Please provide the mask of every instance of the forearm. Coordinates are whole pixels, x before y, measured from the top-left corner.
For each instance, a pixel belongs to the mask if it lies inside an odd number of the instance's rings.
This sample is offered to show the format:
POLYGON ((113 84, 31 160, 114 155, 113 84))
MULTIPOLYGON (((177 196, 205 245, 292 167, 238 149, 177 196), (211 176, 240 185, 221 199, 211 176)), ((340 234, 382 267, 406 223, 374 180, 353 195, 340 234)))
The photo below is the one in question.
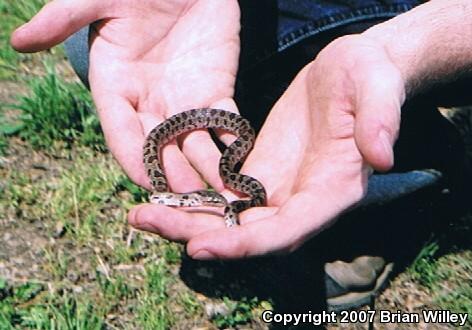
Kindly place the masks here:
POLYGON ((449 82, 472 72, 472 2, 468 0, 432 0, 408 12, 369 29, 362 34, 382 44, 391 59, 400 71, 405 82, 407 94, 411 95, 438 82, 449 82))

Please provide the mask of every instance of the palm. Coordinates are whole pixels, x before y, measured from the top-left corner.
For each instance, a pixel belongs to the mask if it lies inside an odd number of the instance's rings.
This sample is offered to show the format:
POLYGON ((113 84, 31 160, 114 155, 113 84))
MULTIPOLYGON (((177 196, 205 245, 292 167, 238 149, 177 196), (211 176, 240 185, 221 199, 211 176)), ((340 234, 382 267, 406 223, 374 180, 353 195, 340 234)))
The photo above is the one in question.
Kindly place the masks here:
MULTIPOLYGON (((235 250, 245 251, 257 255, 273 252, 292 250, 320 231, 340 213, 362 197, 370 170, 356 144, 354 132, 355 130, 354 101, 346 108, 346 99, 324 98, 324 90, 316 90, 306 94, 306 87, 320 85, 311 80, 309 71, 316 71, 308 67, 300 73, 287 91, 272 110, 242 171, 247 172, 261 180, 265 184, 269 197, 270 208, 250 210, 244 214, 242 224, 247 227, 240 230, 238 242, 261 242, 261 232, 274 243, 240 246, 236 249, 228 248, 228 254, 219 257, 232 257, 235 250), (344 110, 335 112, 325 111, 328 107, 344 110)), ((336 91, 333 85, 329 92, 346 96, 346 91, 342 90, 336 91)), ((326 80, 326 76, 311 72, 315 76, 326 80)))
POLYGON ((300 73, 272 110, 242 171, 259 179, 265 186, 269 196, 268 207, 250 209, 241 214, 241 226, 228 230, 212 216, 192 214, 153 206, 144 206, 134 209, 130 215, 130 222, 140 228, 156 232, 172 239, 189 241, 187 250, 194 258, 234 258, 278 252, 292 251, 326 227, 336 217, 364 195, 371 166, 379 170, 386 170, 393 162, 391 146, 399 125, 399 112, 404 85, 398 71, 389 60, 382 48, 372 46, 369 41, 355 39, 328 49, 300 73), (384 132, 390 134, 389 141, 382 141, 384 132), (331 58, 338 58, 337 66, 332 66, 331 58), (338 54, 345 54, 343 58, 332 54, 333 50, 338 54))
MULTIPOLYGON (((236 2, 204 1, 161 2, 151 1, 140 2, 137 7, 128 8, 125 17, 104 20, 97 24, 92 35, 90 76, 91 88, 98 108, 107 142, 115 156, 133 180, 141 185, 149 187, 148 180, 143 171, 141 153, 144 137, 151 128, 171 115, 192 108, 211 106, 225 107, 229 110, 237 110, 232 99, 239 52, 239 10, 236 2)), ((217 163, 220 156, 217 149, 206 132, 195 132, 185 139, 180 151, 175 144, 164 148, 164 162, 171 186, 175 190, 188 191, 201 188, 203 184, 194 167, 202 174, 205 179, 218 189, 222 190, 222 183, 218 175, 217 163)))
MULTIPOLYGON (((346 181, 347 177, 354 179, 361 174, 361 170, 364 162, 354 140, 354 110, 350 109, 335 117, 322 110, 325 105, 323 101, 313 104, 308 96, 304 91, 307 80, 307 70, 304 70, 272 110, 260 134, 255 147, 243 169, 261 179, 266 185, 270 199, 270 205, 283 208, 295 195, 306 193, 318 196, 322 190, 328 186, 327 182, 334 184, 339 181, 346 181), (334 139, 332 134, 326 134, 326 129, 329 120, 331 125, 344 126, 343 132, 336 132, 339 136, 334 139)), ((335 106, 336 101, 330 100, 331 104, 335 106)), ((315 204, 323 204, 320 200, 315 204)), ((320 209, 319 205, 315 208, 320 209)))
MULTIPOLYGON (((17 29, 12 36, 12 44, 18 51, 33 52, 52 47, 83 27, 92 23, 89 80, 108 146, 126 172, 136 183, 151 188, 142 163, 142 148, 145 134, 155 125, 170 115, 190 108, 211 106, 233 111, 238 111, 232 99, 239 49, 239 8, 236 0, 223 1, 215 0, 124 1, 108 0, 97 1, 73 0, 67 1, 53 0, 21 28, 17 29)), ((193 132, 181 140, 181 146, 171 145, 163 149, 164 166, 170 179, 170 187, 176 190, 187 191, 201 188, 204 184, 197 172, 201 173, 206 181, 220 191, 224 187, 218 175, 218 161, 220 154, 207 132, 193 132)))
MULTIPOLYGON (((354 140, 354 118, 352 108, 334 117, 326 111, 319 110, 328 105, 315 95, 306 92, 306 87, 311 84, 308 77, 307 70, 303 70, 271 111, 259 135, 255 146, 245 163, 241 171, 259 179, 265 185, 269 198, 267 207, 249 209, 241 214, 241 226, 230 230, 221 229, 224 225, 213 216, 198 214, 187 215, 182 211, 166 209, 156 206, 138 208, 131 213, 131 222, 139 221, 139 227, 160 233, 172 239, 190 239, 188 250, 191 255, 200 258, 198 250, 211 250, 218 258, 230 258, 286 251, 296 248, 310 236, 315 234, 325 227, 327 222, 361 197, 368 171, 354 140), (345 126, 342 131, 334 130, 339 134, 336 138, 331 134, 327 134, 328 122, 335 127, 345 126), (321 101, 314 104, 310 95, 321 101)), ((335 102, 332 106, 339 106, 341 102, 335 102)))
POLYGON ((204 106, 219 100, 232 97, 239 50, 238 34, 239 30, 238 11, 228 7, 228 2, 198 1, 181 1, 174 4, 171 13, 158 1, 146 1, 138 4, 143 8, 131 8, 126 17, 110 19, 101 22, 96 27, 91 48, 91 77, 92 89, 97 90, 98 97, 122 97, 132 105, 137 111, 166 116, 179 112, 190 106, 204 106), (110 95, 103 95, 104 88, 110 95))

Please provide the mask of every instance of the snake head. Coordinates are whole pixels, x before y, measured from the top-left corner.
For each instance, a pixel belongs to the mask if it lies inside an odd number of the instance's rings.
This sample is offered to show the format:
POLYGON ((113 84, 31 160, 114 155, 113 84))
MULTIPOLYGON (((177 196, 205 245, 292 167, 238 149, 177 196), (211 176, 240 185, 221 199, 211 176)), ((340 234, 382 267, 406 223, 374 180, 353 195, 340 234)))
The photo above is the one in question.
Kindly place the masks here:
POLYGON ((228 203, 225 197, 215 191, 203 190, 199 190, 188 194, 190 195, 201 203, 200 205, 203 205, 221 207, 226 206, 228 203))
POLYGON ((179 201, 175 198, 175 194, 171 193, 161 192, 154 192, 154 193, 150 195, 149 199, 151 203, 156 204, 171 206, 179 206, 179 201))

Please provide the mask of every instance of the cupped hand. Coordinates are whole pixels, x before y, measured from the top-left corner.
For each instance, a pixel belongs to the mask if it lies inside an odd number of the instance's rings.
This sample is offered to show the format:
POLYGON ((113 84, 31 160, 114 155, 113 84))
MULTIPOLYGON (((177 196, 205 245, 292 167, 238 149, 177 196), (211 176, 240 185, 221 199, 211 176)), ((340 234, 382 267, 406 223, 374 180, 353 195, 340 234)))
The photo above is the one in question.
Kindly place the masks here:
MULTIPOLYGON (((128 1, 108 0, 54 0, 46 5, 36 16, 13 33, 11 43, 15 49, 25 52, 33 52, 49 48, 61 42, 84 26, 91 24, 89 81, 108 146, 127 173, 136 183, 149 188, 149 180, 145 175, 142 160, 142 148, 145 135, 157 124, 173 114, 192 108, 203 107, 215 107, 238 111, 232 99, 239 52, 239 8, 236 0, 225 1, 215 0, 128 1)), ((218 190, 223 190, 223 185, 218 175, 218 161, 221 155, 206 131, 195 131, 182 138, 180 148, 174 142, 163 149, 163 160, 172 190, 189 191, 202 188, 204 185, 197 171, 218 190)))
POLYGON ((329 45, 299 73, 291 85, 273 108, 259 135, 254 148, 241 171, 260 180, 265 186, 269 196, 268 207, 253 208, 241 213, 241 227, 226 228, 216 215, 188 213, 181 210, 153 205, 140 205, 130 212, 129 221, 135 227, 154 232, 173 240, 187 241, 187 253, 194 258, 201 259, 223 258, 228 259, 292 251, 332 223, 336 217, 361 199, 365 193, 368 178, 373 168, 381 171, 389 169, 393 164, 392 146, 396 138, 399 127, 401 105, 405 99, 404 82, 400 72, 390 59, 384 48, 361 35, 340 38, 329 45))

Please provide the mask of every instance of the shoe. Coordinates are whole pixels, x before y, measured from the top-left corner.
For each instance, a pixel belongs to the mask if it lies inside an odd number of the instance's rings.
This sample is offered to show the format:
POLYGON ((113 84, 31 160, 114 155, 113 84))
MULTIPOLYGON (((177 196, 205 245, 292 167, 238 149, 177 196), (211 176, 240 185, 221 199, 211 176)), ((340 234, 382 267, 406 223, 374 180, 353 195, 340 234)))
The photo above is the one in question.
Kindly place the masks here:
POLYGON ((327 306, 329 311, 336 311, 353 309, 371 303, 373 298, 384 288, 391 273, 393 268, 393 263, 386 263, 384 259, 380 257, 368 256, 360 256, 349 263, 341 261, 337 261, 325 264, 325 277, 327 301, 327 306))

